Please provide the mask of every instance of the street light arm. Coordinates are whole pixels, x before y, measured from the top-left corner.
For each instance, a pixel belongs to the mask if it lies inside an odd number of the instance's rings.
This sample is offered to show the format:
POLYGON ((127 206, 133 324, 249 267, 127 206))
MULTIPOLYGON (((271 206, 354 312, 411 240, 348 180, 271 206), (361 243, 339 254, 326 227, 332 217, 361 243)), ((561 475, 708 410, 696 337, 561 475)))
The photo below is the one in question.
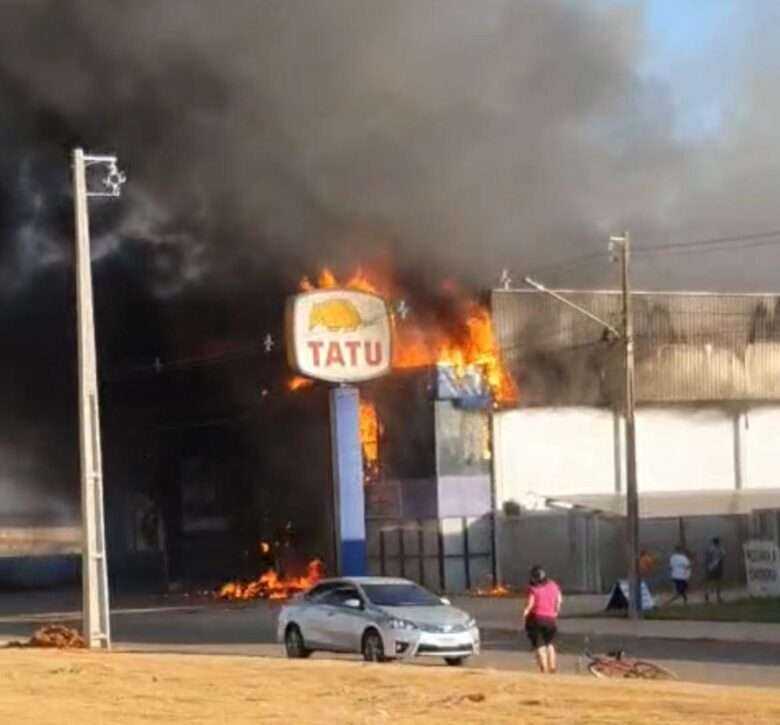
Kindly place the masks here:
POLYGON ((540 283, 529 277, 525 277, 523 281, 528 285, 552 297, 558 301, 574 309, 598 324, 605 328, 619 339, 623 337, 622 333, 612 325, 591 312, 556 292, 550 290, 540 283))
POLYGON ((641 619, 642 613, 641 580, 639 561, 639 504, 637 476, 635 411, 635 368, 631 295, 629 279, 630 236, 627 231, 623 236, 610 236, 610 248, 619 247, 619 259, 621 263, 621 284, 623 315, 623 328, 622 332, 590 312, 557 293, 551 291, 529 277, 524 278, 525 283, 577 311, 601 325, 622 340, 624 351, 625 390, 624 394, 625 414, 626 478, 626 547, 629 591, 628 616, 631 620, 641 619))

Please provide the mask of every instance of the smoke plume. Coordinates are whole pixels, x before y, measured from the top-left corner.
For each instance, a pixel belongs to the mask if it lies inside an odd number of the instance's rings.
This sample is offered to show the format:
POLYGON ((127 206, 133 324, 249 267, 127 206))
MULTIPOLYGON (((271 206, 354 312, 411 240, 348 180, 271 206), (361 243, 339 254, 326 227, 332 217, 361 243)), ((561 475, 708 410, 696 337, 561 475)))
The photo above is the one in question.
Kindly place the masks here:
MULTIPOLYGON (((616 271, 601 257, 559 268, 551 262, 605 250, 607 235, 629 227, 637 245, 780 230, 776 208, 778 73, 775 48, 778 8, 772 3, 742 3, 730 42, 720 37, 665 75, 652 69, 653 39, 647 21, 651 3, 496 0, 233 0, 226 4, 206 0, 6 0, 0 7, 0 292, 5 355, 1 367, 6 430, 50 431, 62 453, 61 476, 73 480, 74 370, 71 203, 67 153, 78 143, 93 152, 116 152, 129 177, 123 199, 91 203, 101 368, 197 352, 212 338, 253 339, 279 326, 283 298, 299 276, 326 261, 345 268, 377 256, 389 257, 401 273, 426 284, 451 276, 477 288, 496 283, 504 267, 516 276, 532 271, 551 284, 612 286, 616 271), (691 104, 703 107, 705 122, 691 124, 691 104)), ((634 277, 640 286, 743 290, 779 287, 778 246, 739 251, 638 257, 634 277)), ((56 466, 39 474, 56 480, 56 466)))
MULTIPOLYGON (((41 199, 65 192, 65 151, 74 143, 118 152, 131 177, 121 211, 110 212, 111 251, 121 252, 123 233, 149 242, 149 254, 163 258, 147 278, 154 292, 165 298, 199 282, 225 283, 248 264, 257 271, 297 274, 323 260, 347 263, 389 250, 400 266, 441 268, 481 284, 494 282, 503 267, 521 271, 581 252, 603 249, 605 235, 631 226, 638 243, 697 235, 751 232, 777 227, 769 194, 777 168, 764 152, 776 138, 770 110, 778 100, 769 38, 755 26, 751 49, 719 63, 714 50, 710 70, 737 75, 737 89, 714 137, 679 136, 679 107, 669 86, 643 69, 649 46, 643 4, 438 0, 411 3, 338 0, 332 2, 236 0, 220 10, 211 2, 109 2, 36 0, 4 3, 0 13, 0 95, 5 111, 0 132, 12 154, 3 171, 4 181, 39 220, 41 199), (38 196, 24 185, 34 162, 49 171, 38 196)), ((776 286, 763 263, 752 268, 754 279, 733 272, 734 256, 716 254, 705 265, 686 259, 661 266, 677 272, 658 280, 655 260, 637 272, 646 285, 776 286)), ((65 233, 60 220, 42 228, 6 225, 17 270, 24 276, 33 256, 43 265, 67 254, 51 248, 65 233), (45 233, 47 241, 32 245, 27 237, 45 233)), ((607 270, 573 268, 559 282, 574 284, 610 278, 607 270)), ((778 11, 760 3, 763 24, 778 11)))

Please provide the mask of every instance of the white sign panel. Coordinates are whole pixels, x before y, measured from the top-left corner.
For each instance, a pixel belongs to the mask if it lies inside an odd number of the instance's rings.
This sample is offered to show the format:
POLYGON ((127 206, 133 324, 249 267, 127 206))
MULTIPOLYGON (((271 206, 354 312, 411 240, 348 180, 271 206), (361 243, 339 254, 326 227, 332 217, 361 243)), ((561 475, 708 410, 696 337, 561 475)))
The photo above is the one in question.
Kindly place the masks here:
POLYGON ((780 552, 776 543, 771 541, 748 541, 743 546, 745 561, 748 591, 751 597, 772 596, 780 596, 780 552))
POLYGON ((362 291, 331 289, 305 293, 289 299, 287 309, 287 342, 288 358, 292 367, 303 376, 324 381, 349 383, 369 380, 386 374, 391 368, 391 324, 387 306, 382 298, 362 291))

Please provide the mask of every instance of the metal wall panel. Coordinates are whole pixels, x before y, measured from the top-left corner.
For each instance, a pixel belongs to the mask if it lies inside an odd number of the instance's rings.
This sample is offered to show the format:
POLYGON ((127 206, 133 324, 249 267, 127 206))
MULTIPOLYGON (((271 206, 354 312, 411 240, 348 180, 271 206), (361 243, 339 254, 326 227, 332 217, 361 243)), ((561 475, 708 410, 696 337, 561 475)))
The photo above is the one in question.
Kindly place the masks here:
MULTIPOLYGON (((633 294, 636 338, 637 400, 648 403, 780 399, 780 296, 772 295, 637 292, 633 294)), ((622 388, 622 356, 620 344, 606 334, 601 326, 545 294, 536 291, 496 290, 492 296, 494 323, 500 351, 521 391, 520 405, 612 405, 620 403, 622 388)), ((621 324, 621 295, 613 291, 562 291, 563 295, 619 328, 621 324)))

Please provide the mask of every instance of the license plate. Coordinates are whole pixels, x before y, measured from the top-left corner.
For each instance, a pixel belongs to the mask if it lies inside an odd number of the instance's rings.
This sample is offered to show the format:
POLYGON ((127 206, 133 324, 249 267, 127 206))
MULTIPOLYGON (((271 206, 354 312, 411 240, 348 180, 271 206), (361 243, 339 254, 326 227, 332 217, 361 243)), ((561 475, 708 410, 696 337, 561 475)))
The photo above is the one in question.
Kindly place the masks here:
POLYGON ((452 636, 442 636, 437 639, 437 645, 446 647, 450 647, 461 646, 464 644, 459 637, 452 636))

